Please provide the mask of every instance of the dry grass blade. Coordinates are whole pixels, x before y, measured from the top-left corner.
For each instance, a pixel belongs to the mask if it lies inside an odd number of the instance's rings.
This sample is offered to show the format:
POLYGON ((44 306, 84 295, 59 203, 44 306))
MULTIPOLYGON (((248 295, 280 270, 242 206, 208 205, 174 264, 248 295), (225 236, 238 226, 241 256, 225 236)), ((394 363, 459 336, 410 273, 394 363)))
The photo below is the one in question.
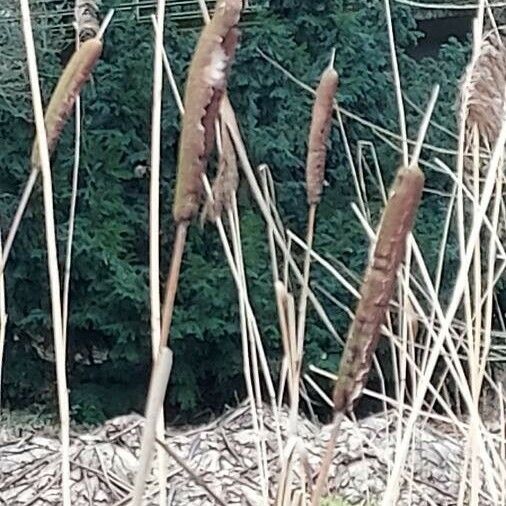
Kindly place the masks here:
POLYGON ((400 167, 395 180, 380 224, 376 245, 371 262, 367 269, 362 287, 360 291, 361 297, 343 354, 334 393, 334 407, 337 412, 352 409, 354 403, 360 396, 366 382, 371 362, 380 334, 380 328, 383 323, 387 309, 395 287, 397 272, 404 255, 407 237, 412 228, 422 193, 424 182, 424 175, 417 166, 400 167))
POLYGON ((156 422, 160 415, 163 404, 172 366, 172 352, 165 346, 159 353, 153 370, 147 403, 146 412, 146 422, 142 440, 141 453, 139 461, 139 469, 136 476, 134 487, 134 492, 132 502, 132 506, 141 506, 146 478, 150 470, 151 458, 156 437, 156 422))
POLYGON ((66 376, 65 351, 63 346, 62 311, 60 296, 60 287, 57 255, 56 236, 53 203, 53 196, 49 153, 39 81, 36 55, 28 0, 20 0, 23 24, 23 31, 26 49, 34 113, 36 123, 38 146, 37 150, 40 154, 40 166, 42 174, 44 205, 44 213, 46 232, 48 265, 50 284, 52 317, 56 363, 57 386, 61 428, 62 488, 62 500, 64 506, 70 506, 71 501, 70 490, 70 470, 69 453, 70 441, 69 426, 70 422, 68 393, 66 376))
MULTIPOLYGON (((159 212, 160 189, 161 125, 163 78, 162 60, 163 54, 163 40, 166 4, 164 0, 158 0, 155 25, 155 43, 153 73, 153 92, 151 118, 151 156, 149 216, 149 273, 151 340, 154 374, 156 365, 161 357, 158 353, 163 350, 160 346, 161 319, 160 312, 160 259, 160 219, 159 212)), ((166 504, 167 500, 166 484, 167 478, 167 458, 165 452, 157 451, 159 498, 159 505, 166 504)), ((160 409, 156 416, 149 419, 144 427, 144 436, 153 433, 161 440, 165 441, 164 430, 164 420, 163 409, 160 409)), ((143 488, 144 483, 140 474, 147 471, 142 466, 149 466, 153 442, 148 437, 146 444, 142 447, 142 451, 136 485, 143 488)), ((137 496, 142 496, 142 491, 136 489, 137 496)), ((166 396, 164 389, 162 397, 166 396)))
MULTIPOLYGON (((7 322, 6 306, 5 293, 5 285, 4 274, 0 272, 0 413, 2 410, 2 390, 3 368, 3 363, 5 344, 5 337, 7 322)), ((0 257, 2 253, 1 233, 0 236, 0 257)))

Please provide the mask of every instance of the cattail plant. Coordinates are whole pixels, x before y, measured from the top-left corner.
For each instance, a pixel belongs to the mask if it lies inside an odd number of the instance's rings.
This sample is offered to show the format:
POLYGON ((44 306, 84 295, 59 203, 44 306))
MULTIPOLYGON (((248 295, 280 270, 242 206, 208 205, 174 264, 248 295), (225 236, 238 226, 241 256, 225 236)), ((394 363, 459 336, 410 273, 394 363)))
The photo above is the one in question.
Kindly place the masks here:
MULTIPOLYGON (((52 95, 45 114, 45 122, 48 148, 50 155, 54 152, 62 131, 68 118, 72 112, 76 98, 84 85, 89 78, 101 55, 103 47, 102 36, 113 14, 111 10, 103 25, 96 37, 86 40, 73 55, 63 72, 52 95)), ((19 204, 5 243, 2 259, 2 272, 7 261, 14 240, 38 176, 40 168, 40 157, 37 137, 33 145, 31 159, 31 172, 19 204)))
POLYGON ((337 419, 338 415, 352 410, 355 403, 360 397, 367 381, 373 358, 381 333, 381 327, 384 322, 391 298, 393 297, 396 284, 397 272, 404 257, 408 234, 411 232, 424 187, 424 176, 415 161, 408 166, 399 168, 380 222, 375 246, 360 291, 360 298, 343 352, 333 395, 334 415, 336 419, 329 444, 326 451, 311 502, 312 506, 318 505, 330 463, 339 425, 337 419))
POLYGON ((293 353, 287 355, 293 357, 290 361, 291 379, 293 392, 290 398, 290 431, 294 436, 297 432, 297 421, 299 402, 299 388, 302 363, 309 283, 311 259, 311 251, 313 246, 316 212, 323 191, 328 140, 332 124, 332 120, 338 83, 338 75, 334 68, 335 54, 334 50, 328 67, 323 73, 316 91, 308 142, 308 150, 306 166, 306 186, 307 202, 309 206, 306 241, 307 249, 304 262, 303 279, 298 308, 298 319, 293 337, 294 347, 293 353))
POLYGON ((228 71, 238 42, 239 33, 237 28, 242 6, 241 0, 218 0, 212 20, 203 29, 190 66, 186 87, 184 103, 184 116, 180 141, 176 190, 173 210, 173 214, 177 227, 169 275, 167 281, 162 316, 161 348, 167 344, 172 317, 173 307, 182 256, 186 239, 186 234, 189 223, 198 213, 203 192, 202 176, 206 170, 209 156, 214 146, 215 134, 215 123, 223 95, 226 89, 228 71))
MULTIPOLYGON (((461 104, 466 100, 465 123, 466 149, 470 149, 474 147, 474 151, 479 153, 480 149, 484 148, 489 152, 497 141, 503 121, 503 114, 506 104, 506 64, 505 27, 501 27, 486 34, 481 45, 479 54, 468 71, 470 75, 467 84, 464 78, 461 88, 461 104)), ((488 167, 486 163, 465 161, 464 168, 464 175, 466 180, 475 191, 479 191, 479 177, 483 177, 488 167), (477 172, 474 165, 479 165, 477 172)), ((499 238, 504 238, 506 234, 506 214, 504 208, 499 222, 498 231, 499 238)))
MULTIPOLYGON (((148 398, 152 400, 144 429, 139 470, 136 476, 132 504, 136 506, 141 504, 146 476, 149 470, 157 416, 163 403, 169 377, 172 355, 168 347, 169 334, 180 269, 189 223, 198 214, 203 188, 202 178, 205 174, 208 158, 214 146, 215 136, 215 126, 222 98, 226 90, 228 72, 238 41, 237 25, 240 17, 242 5, 241 0, 218 0, 213 17, 203 29, 193 56, 188 75, 183 109, 184 112, 179 152, 176 191, 173 213, 176 224, 176 232, 161 318, 162 322, 159 343, 159 352, 154 354, 155 358, 148 398)), ((157 26, 159 35, 162 27, 157 26)))
POLYGON ((382 217, 372 258, 367 268, 360 292, 360 299, 343 353, 334 392, 334 412, 351 411, 354 404, 359 398, 366 383, 373 355, 378 343, 387 310, 395 289, 397 272, 404 256, 407 238, 412 229, 424 186, 424 175, 417 165, 399 168, 392 187, 388 201, 382 217))
POLYGON ((328 140, 332 124, 332 120, 336 94, 338 85, 338 75, 334 68, 335 51, 334 49, 329 66, 323 73, 316 91, 316 97, 314 102, 308 144, 308 150, 306 166, 306 185, 307 201, 309 206, 306 242, 307 248, 304 265, 303 284, 299 302, 297 333, 297 346, 300 363, 302 354, 305 326, 311 257, 311 251, 313 243, 316 212, 323 191, 328 140))
MULTIPOLYGON (((503 125, 506 102, 506 54, 504 28, 491 30, 483 38, 476 19, 475 48, 471 64, 463 78, 461 88, 461 105, 460 112, 462 149, 471 156, 464 158, 460 166, 463 178, 473 196, 474 202, 465 201, 461 190, 458 198, 459 236, 461 251, 465 249, 466 224, 470 223, 478 213, 478 205, 484 190, 483 182, 492 168, 489 162, 492 149, 496 146, 503 125)), ((506 227, 506 213, 504 207, 504 184, 506 180, 503 169, 496 175, 494 203, 487 212, 491 225, 489 240, 477 243, 473 252, 472 267, 464 293, 465 303, 466 333, 468 348, 467 354, 471 391, 476 404, 482 397, 482 390, 491 343, 490 332, 493 316, 493 291, 484 285, 488 284, 491 288, 495 270, 497 243, 505 237, 506 227)), ((470 474, 470 505, 478 504, 481 478, 480 450, 476 444, 480 421, 476 414, 471 416, 468 445, 470 474)), ((467 489, 468 485, 462 479, 461 494, 467 489)), ((462 476, 467 474, 467 464, 462 476)))
POLYGON ((487 34, 484 39, 477 59, 473 64, 468 89, 461 89, 461 95, 468 94, 467 104, 466 125, 467 136, 471 136, 474 126, 478 127, 480 136, 485 145, 493 146, 499 135, 503 120, 503 112, 505 103, 506 73, 506 48, 504 44, 504 27, 501 32, 494 30, 487 34))

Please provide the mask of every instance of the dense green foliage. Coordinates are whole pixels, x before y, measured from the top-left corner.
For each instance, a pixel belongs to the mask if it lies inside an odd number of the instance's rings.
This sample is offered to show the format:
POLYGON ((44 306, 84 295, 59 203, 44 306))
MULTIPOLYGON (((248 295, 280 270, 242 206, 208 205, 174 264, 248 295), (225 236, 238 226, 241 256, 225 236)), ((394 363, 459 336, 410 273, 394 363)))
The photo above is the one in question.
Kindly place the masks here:
MULTIPOLYGON (((87 421, 131 409, 141 409, 150 365, 148 286, 148 206, 149 156, 152 58, 152 32, 149 23, 137 23, 132 13, 119 12, 108 32, 104 57, 84 95, 83 143, 71 294, 70 347, 84 354, 93 347, 108 352, 108 360, 100 365, 70 364, 71 400, 75 415, 87 421)), ((314 86, 334 47, 338 48, 336 64, 341 80, 339 100, 344 109, 396 133, 398 129, 383 3, 360 0, 314 0, 310 2, 272 0, 271 7, 260 14, 255 25, 246 27, 229 88, 253 163, 269 163, 277 185, 278 202, 287 225, 302 235, 305 221, 304 176, 305 144, 312 98, 259 55, 258 48, 276 59, 301 80, 314 86)), ((242 370, 236 291, 213 226, 192 227, 183 266, 172 335, 175 360, 170 389, 170 403, 184 411, 219 407, 243 393, 242 370)), ((30 342, 43 336, 50 348, 50 325, 47 275, 40 190, 32 200, 7 269, 9 326, 5 397, 15 406, 53 399, 53 368, 37 356, 30 342)), ((369 243, 349 208, 356 197, 342 138, 335 127, 327 179, 329 183, 318 217, 316 247, 334 262, 340 262, 360 275, 369 243)), ((405 92, 414 103, 423 108, 435 83, 443 85, 437 113, 439 123, 454 129, 455 82, 465 66, 466 48, 455 41, 444 48, 439 59, 414 62, 404 51, 416 44, 418 35, 413 14, 405 8, 395 9, 396 34, 405 92)), ((6 231, 27 174, 33 131, 26 77, 15 85, 23 91, 21 100, 0 100, 1 228, 6 231)), ((255 307, 274 366, 279 359, 279 338, 264 225, 244 182, 240 190, 244 253, 255 307)), ((180 118, 167 86, 164 94, 162 173, 163 271, 168 264, 173 227, 170 216, 180 118)), ((56 212, 62 258, 65 244, 73 155, 73 129, 69 123, 53 161, 56 212)), ((43 90, 48 97, 72 40, 72 33, 37 27, 43 90)), ((426 194, 416 232, 433 263, 446 201, 439 195, 426 194)), ((337 345, 311 310, 306 361, 335 369, 340 351, 337 345)), ((176 30, 168 18, 166 45, 181 90, 197 32, 176 30)), ((399 155, 367 126, 345 116, 345 127, 354 153, 359 139, 375 141, 385 179, 388 183, 399 155)), ((327 275, 315 267, 315 278, 329 294, 347 304, 349 296, 327 275)), ((346 313, 321 296, 336 328, 343 334, 348 324, 346 313)), ((446 189, 448 178, 428 169, 428 187, 446 189)), ((454 148, 454 139, 436 130, 428 138, 436 145, 454 148)), ((381 207, 373 176, 367 181, 373 214, 381 207)), ((408 120, 413 134, 420 120, 420 114, 408 106, 408 120)), ((8 42, 22 47, 20 34, 13 29, 8 42)))

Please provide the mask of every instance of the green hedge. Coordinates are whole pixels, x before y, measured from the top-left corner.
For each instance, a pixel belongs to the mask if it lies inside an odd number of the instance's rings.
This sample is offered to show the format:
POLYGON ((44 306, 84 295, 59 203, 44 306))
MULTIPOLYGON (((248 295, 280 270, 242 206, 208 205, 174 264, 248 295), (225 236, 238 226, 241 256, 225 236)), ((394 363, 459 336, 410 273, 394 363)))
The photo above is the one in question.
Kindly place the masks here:
MULTIPOLYGON (((92 346, 109 354, 108 362, 93 367, 70 363, 71 403, 79 420, 91 421, 132 409, 141 409, 150 365, 148 286, 148 173, 142 174, 149 161, 152 52, 151 25, 136 23, 132 13, 119 12, 108 31, 104 56, 84 94, 83 146, 71 294, 70 345, 85 355, 92 346)), ((383 7, 381 2, 363 1, 315 0, 311 2, 275 1, 257 17, 257 24, 246 27, 229 86, 253 164, 268 162, 274 175, 280 208, 288 226, 302 234, 305 225, 304 164, 311 97, 266 62, 256 50, 261 48, 306 83, 315 84, 334 47, 338 50, 336 64, 341 77, 339 101, 345 108, 383 127, 397 131, 397 120, 383 7)), ((169 397, 171 404, 181 413, 219 407, 243 394, 242 369, 236 291, 213 226, 192 227, 183 266, 172 335, 175 358, 169 397)), ((36 192, 24 221, 7 270, 9 325, 5 397, 13 407, 54 399, 52 366, 40 360, 29 343, 43 337, 51 347, 48 287, 40 192, 36 192)), ((359 275, 369 246, 349 207, 355 199, 352 179, 340 134, 334 128, 327 177, 330 184, 318 214, 316 247, 331 259, 340 261, 359 275)), ((414 62, 403 51, 414 44, 419 36, 412 13, 403 7, 394 10, 404 89, 411 100, 423 108, 435 83, 443 85, 437 112, 439 122, 453 128, 454 85, 466 62, 466 48, 454 41, 442 50, 440 59, 414 62)), ((28 160, 33 134, 27 80, 19 78, 23 99, 0 102, 1 228, 6 231, 28 172, 28 160)), ((279 359, 279 338, 264 225, 244 182, 239 190, 245 258, 253 301, 274 366, 279 359)), ((176 106, 166 86, 163 111, 162 266, 168 265, 173 228, 170 211, 175 172, 179 122, 176 106)), ((67 224, 73 154, 73 128, 68 125, 53 162, 56 213, 62 263, 67 224)), ((39 26, 38 35, 44 92, 47 98, 62 67, 58 59, 67 54, 72 34, 39 26)), ((340 349, 311 310, 309 311, 307 360, 334 369, 340 349)), ((197 33, 175 30, 168 18, 166 44, 181 90, 197 33)), ((445 203, 440 197, 426 196, 416 232, 430 253, 439 236, 445 203)), ((399 156, 361 124, 345 118, 345 124, 353 150, 358 140, 375 140, 387 182, 399 156)), ((317 267, 314 278, 335 297, 349 303, 348 295, 317 267)), ((344 333, 348 324, 346 314, 322 298, 337 329, 344 333)), ((428 171, 428 185, 444 189, 449 182, 439 174, 428 171)), ((428 139, 436 145, 449 146, 449 138, 434 130, 428 139)), ((420 115, 408 107, 408 120, 413 134, 420 121, 420 115)), ((21 45, 19 32, 13 30, 9 43, 21 45)), ((381 206, 377 194, 371 197, 375 214, 381 206)))

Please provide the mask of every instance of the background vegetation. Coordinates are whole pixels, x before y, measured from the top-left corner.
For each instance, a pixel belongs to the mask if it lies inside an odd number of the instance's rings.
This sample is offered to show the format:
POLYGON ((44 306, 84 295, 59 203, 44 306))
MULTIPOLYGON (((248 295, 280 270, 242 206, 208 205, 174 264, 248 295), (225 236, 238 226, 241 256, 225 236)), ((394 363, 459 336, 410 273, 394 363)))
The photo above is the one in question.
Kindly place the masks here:
MULTIPOLYGON (((147 232, 152 52, 153 33, 150 23, 137 23, 133 12, 119 12, 108 32, 104 57, 84 95, 83 143, 71 297, 69 337, 71 350, 98 363, 89 366, 73 360, 69 365, 72 408, 79 421, 98 421, 104 417, 142 407, 150 363, 147 232)), ((397 132, 397 123, 383 3, 363 0, 315 0, 308 2, 272 0, 269 7, 260 13, 255 24, 244 28, 243 39, 229 87, 253 163, 269 163, 275 178, 278 200, 287 224, 298 233, 304 232, 305 216, 304 178, 305 144, 312 98, 259 55, 258 48, 273 57, 306 83, 314 85, 329 58, 332 47, 337 47, 336 65, 341 78, 339 104, 372 123, 397 132)), ((208 224, 203 230, 193 225, 183 266, 172 335, 175 362, 169 391, 170 413, 195 414, 208 408, 218 409, 242 395, 242 372, 236 291, 213 227, 208 224)), ((4 399, 12 408, 53 401, 54 369, 41 359, 33 344, 50 349, 50 319, 40 192, 35 194, 19 234, 6 272, 9 321, 4 399)), ((0 89, 0 167, 0 226, 5 234, 28 173, 28 160, 34 133, 26 75, 13 59, 0 68, 1 79, 10 83, 0 89)), ((359 275, 369 246, 349 207, 355 197, 342 139, 334 128, 328 174, 329 185, 318 215, 316 248, 333 262, 340 262, 359 275)), ((421 38, 412 11, 397 6, 394 15, 404 89, 411 101, 423 108, 436 81, 443 84, 436 119, 453 130, 454 87, 466 64, 467 45, 451 39, 434 59, 414 60, 407 53, 421 38)), ((264 224, 245 185, 240 190, 244 252, 255 307, 273 364, 278 360, 279 338, 264 224)), ((168 265, 172 231, 171 208, 179 128, 179 114, 167 85, 164 98, 163 123, 163 266, 168 265)), ((48 19, 38 21, 37 29, 44 93, 48 97, 73 45, 72 30, 57 28, 61 20, 55 11, 48 19)), ((73 129, 69 124, 53 162, 56 213, 63 262, 73 157, 73 129)), ((447 199, 430 192, 425 197, 416 231, 422 245, 435 256, 447 199)), ((307 362, 336 369, 340 349, 315 315, 309 311, 307 362)), ((177 29, 168 19, 166 46, 181 90, 197 31, 177 29)), ((375 141, 385 175, 394 170, 399 156, 367 126, 345 117, 345 125, 352 148, 360 138, 375 141)), ((19 23, 2 21, 7 27, 0 43, 23 62, 19 23)), ((339 332, 345 333, 349 317, 325 298, 321 298, 339 332)), ((345 302, 348 296, 315 268, 315 280, 333 296, 345 302)), ((445 191, 449 179, 427 169, 428 187, 445 191)), ((436 130, 429 135, 430 143, 452 147, 447 135, 436 130)), ((416 127, 421 117, 413 108, 408 109, 408 123, 416 127)), ((118 2, 104 2, 104 10, 118 2)))

